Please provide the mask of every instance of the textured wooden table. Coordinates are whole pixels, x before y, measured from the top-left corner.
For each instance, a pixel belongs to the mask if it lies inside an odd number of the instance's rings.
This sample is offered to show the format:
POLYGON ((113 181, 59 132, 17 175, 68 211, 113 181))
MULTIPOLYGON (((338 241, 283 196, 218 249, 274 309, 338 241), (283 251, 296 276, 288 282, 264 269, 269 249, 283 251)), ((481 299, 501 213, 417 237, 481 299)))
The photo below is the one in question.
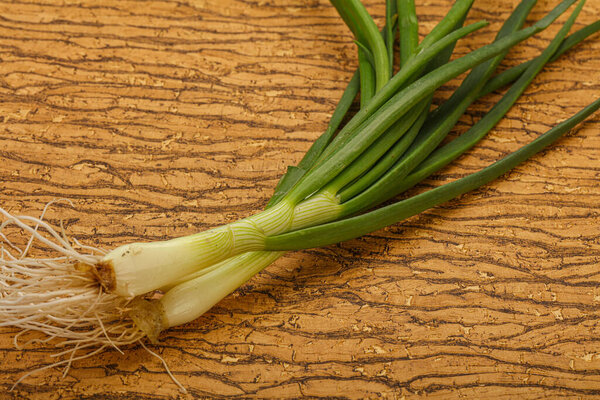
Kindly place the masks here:
MULTIPOLYGON (((30 377, 13 392, 6 391, 24 372, 51 362, 51 348, 37 346, 24 351, 14 350, 12 329, 0 328, 0 399, 154 399, 229 396, 267 398, 307 397, 462 398, 591 398, 600 395, 600 164, 599 116, 496 183, 395 226, 340 245, 288 254, 195 322, 167 331, 156 349, 190 392, 182 396, 158 362, 139 347, 128 348, 125 357, 112 350, 74 365, 64 380, 58 368, 30 377)), ((285 166, 296 162, 324 127, 356 65, 354 43, 332 7, 324 0, 57 1, 37 0, 0 2, 0 205, 13 211, 38 214, 47 201, 67 197, 75 205, 57 204, 48 215, 54 224, 62 219, 69 233, 84 242, 107 248, 128 242, 176 237, 249 215, 264 206, 285 166)), ((528 142, 600 95, 600 40, 596 36, 545 69, 513 110, 478 147, 421 187, 430 187, 474 171, 528 142)), ((459 43, 457 55, 488 42, 517 1, 477 0, 468 20, 489 19, 492 27, 459 43)), ((429 31, 450 6, 450 0, 418 1, 422 35, 429 31)), ((505 65, 516 64, 538 53, 557 30, 556 26, 512 51, 505 65)), ((492 94, 474 105, 454 133, 464 132, 499 96, 492 94)), ((600 15, 600 0, 589 0, 577 28, 600 15)), ((531 20, 539 18, 557 2, 544 0, 535 7, 531 20)), ((383 1, 368 0, 368 8, 381 21, 383 1)), ((457 85, 455 81, 438 92, 438 103, 457 85)))

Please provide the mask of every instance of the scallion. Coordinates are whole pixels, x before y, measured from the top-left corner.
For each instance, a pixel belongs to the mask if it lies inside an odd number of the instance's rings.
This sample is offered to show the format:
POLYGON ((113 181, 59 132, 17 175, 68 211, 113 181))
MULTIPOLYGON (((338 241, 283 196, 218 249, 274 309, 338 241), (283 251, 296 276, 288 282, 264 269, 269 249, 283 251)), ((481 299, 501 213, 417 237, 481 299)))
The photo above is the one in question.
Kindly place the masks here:
POLYGON ((600 108, 600 99, 527 145, 490 166, 458 180, 377 209, 381 204, 423 180, 474 146, 503 117, 545 65, 600 29, 600 21, 566 37, 585 3, 581 0, 547 48, 537 58, 493 76, 510 48, 553 24, 576 0, 564 0, 543 18, 527 28, 521 28, 536 0, 523 0, 501 28, 494 42, 449 63, 455 42, 486 25, 483 21, 462 27, 473 0, 457 0, 447 15, 419 44, 414 0, 386 0, 386 24, 381 33, 359 0, 330 0, 357 39, 359 66, 343 95, 326 130, 296 167, 289 167, 264 211, 232 223, 185 237, 160 242, 127 244, 107 252, 77 243, 90 254, 77 252, 68 240, 39 218, 14 216, 0 209, 5 221, 0 227, 0 236, 8 245, 0 259, 0 325, 12 325, 65 339, 75 350, 129 344, 146 337, 155 342, 162 330, 195 319, 287 251, 322 246, 347 240, 395 223, 490 182, 545 148, 600 108), (439 146, 471 104, 481 96, 510 83, 511 87, 498 103, 467 132, 445 145, 439 146), (60 256, 36 259, 10 242, 1 230, 12 224, 60 256), (436 89, 468 70, 472 71, 450 98, 433 112, 429 109, 436 89), (401 70, 393 74, 395 31, 399 34, 401 70), (347 113, 360 91, 361 109, 339 129, 347 113), (162 292, 160 298, 146 298, 157 291, 162 292))

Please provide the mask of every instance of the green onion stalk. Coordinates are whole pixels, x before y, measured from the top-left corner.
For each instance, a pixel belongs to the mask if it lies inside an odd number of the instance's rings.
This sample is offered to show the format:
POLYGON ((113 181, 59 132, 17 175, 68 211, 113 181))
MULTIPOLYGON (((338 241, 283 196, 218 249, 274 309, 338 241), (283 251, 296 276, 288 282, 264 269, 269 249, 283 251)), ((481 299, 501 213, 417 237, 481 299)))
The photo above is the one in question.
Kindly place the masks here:
POLYGON ((549 27, 576 2, 564 0, 540 20, 527 27, 523 27, 536 0, 522 0, 502 26, 493 42, 450 62, 455 42, 488 25, 484 20, 463 26, 474 0, 457 0, 446 16, 420 42, 414 0, 387 0, 385 26, 380 32, 360 0, 331 0, 356 41, 359 65, 344 92, 325 132, 317 139, 297 166, 289 167, 275 189, 274 194, 263 212, 210 230, 166 241, 126 244, 107 253, 65 238, 40 218, 14 216, 0 209, 6 220, 0 227, 0 236, 14 251, 4 249, 0 261, 0 324, 45 332, 52 338, 61 337, 78 349, 127 345, 146 337, 155 343, 161 331, 194 320, 288 251, 329 245, 357 237, 398 222, 492 181, 545 148, 600 108, 600 99, 517 151, 478 172, 395 203, 394 198, 436 172, 477 144, 504 116, 546 64, 553 61, 600 29, 599 21, 567 36, 586 1, 580 0, 548 46, 537 57, 500 73, 495 72, 512 47, 549 27), (508 86, 504 96, 465 133, 445 144, 441 145, 470 105, 482 96, 508 86), (431 107, 435 90, 467 71, 471 71, 450 98, 432 111, 431 107), (32 236, 24 251, 13 245, 1 230, 11 224, 32 236), (33 239, 61 255, 41 260, 27 255, 33 239), (360 109, 350 118, 346 117, 354 101, 360 95, 360 109), (394 56, 395 43, 399 43, 399 57, 394 56), (395 58, 400 58, 400 65, 394 65, 395 58))

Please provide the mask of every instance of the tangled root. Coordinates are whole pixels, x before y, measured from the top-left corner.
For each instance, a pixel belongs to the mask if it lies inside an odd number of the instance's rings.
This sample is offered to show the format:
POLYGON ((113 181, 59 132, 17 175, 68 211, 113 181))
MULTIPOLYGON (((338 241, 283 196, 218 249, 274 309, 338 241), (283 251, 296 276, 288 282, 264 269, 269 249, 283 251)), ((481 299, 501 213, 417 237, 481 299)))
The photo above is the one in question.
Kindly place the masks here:
MULTIPOLYGON (((140 340, 145 336, 126 315, 130 300, 105 291, 94 276, 92 266, 99 262, 106 251, 79 243, 76 239, 66 237, 63 229, 60 234, 42 219, 51 203, 47 204, 39 218, 12 215, 0 207, 0 213, 3 221, 0 226, 0 327, 13 326, 21 330, 14 338, 14 345, 20 349, 32 343, 50 343, 62 350, 52 355, 57 361, 39 368, 24 375, 14 384, 13 388, 26 377, 36 372, 58 366, 63 366, 64 377, 74 361, 93 356, 111 346, 122 353, 120 348, 137 342, 167 365, 159 356, 146 348, 140 340), (20 343, 20 339, 26 332, 38 332, 33 339, 20 343), (29 236, 25 245, 18 246, 13 241, 29 236), (29 255, 34 251, 46 256, 40 257, 29 255)), ((181 386, 169 372, 172 379, 181 386)))

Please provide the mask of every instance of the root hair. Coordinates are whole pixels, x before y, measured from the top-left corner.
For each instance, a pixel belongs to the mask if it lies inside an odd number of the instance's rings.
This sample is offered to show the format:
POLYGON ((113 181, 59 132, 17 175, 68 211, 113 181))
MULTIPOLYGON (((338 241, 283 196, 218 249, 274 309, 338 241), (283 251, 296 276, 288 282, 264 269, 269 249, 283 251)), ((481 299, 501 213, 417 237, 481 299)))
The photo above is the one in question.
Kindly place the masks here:
POLYGON ((69 239, 62 228, 60 233, 43 220, 48 208, 54 201, 47 204, 39 218, 21 215, 13 215, 0 207, 0 317, 0 327, 12 326, 22 330, 14 337, 14 344, 19 349, 35 343, 51 343, 62 350, 52 356, 61 359, 23 375, 13 387, 33 373, 58 366, 64 367, 63 375, 67 374, 73 362, 97 354, 111 346, 121 352, 120 348, 140 341, 145 336, 126 315, 130 300, 105 291, 93 275, 91 266, 99 262, 105 252, 101 249, 81 244, 76 239, 69 239), (23 241, 23 237, 30 237, 19 247, 18 241, 23 241), (25 335, 29 338, 21 343, 25 335), (36 257, 30 254, 35 251, 36 257))

